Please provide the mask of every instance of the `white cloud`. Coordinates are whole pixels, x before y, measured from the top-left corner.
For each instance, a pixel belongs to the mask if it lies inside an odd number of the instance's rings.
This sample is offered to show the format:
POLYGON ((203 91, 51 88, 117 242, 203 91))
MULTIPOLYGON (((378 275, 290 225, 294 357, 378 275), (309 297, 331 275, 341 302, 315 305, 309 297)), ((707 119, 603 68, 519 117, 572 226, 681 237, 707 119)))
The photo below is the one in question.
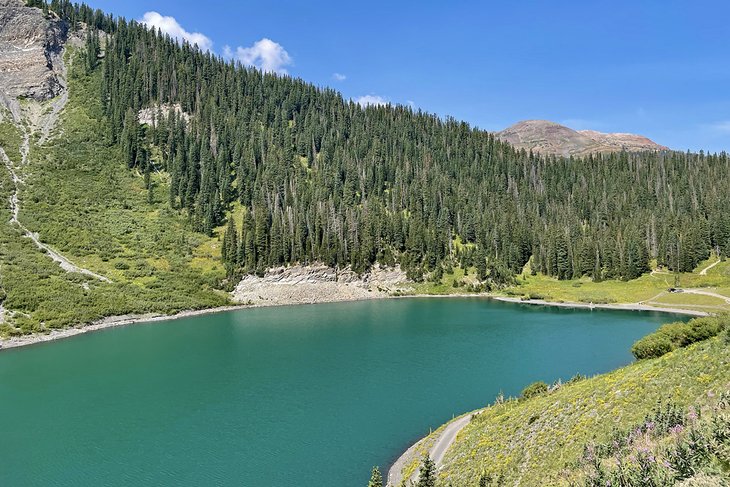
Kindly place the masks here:
POLYGON ((249 47, 237 47, 234 52, 229 46, 224 46, 223 53, 224 57, 232 58, 236 59, 245 65, 254 66, 266 72, 274 72, 282 74, 288 73, 284 66, 292 65, 293 60, 283 46, 267 38, 263 38, 249 47))
POLYGON ((416 105, 414 101, 412 100, 407 100, 407 102, 408 106, 412 109, 415 109, 416 105))
POLYGON ((380 106, 388 104, 388 101, 384 98, 380 96, 374 95, 365 95, 354 99, 355 102, 364 107, 369 106, 380 106))
POLYGON ((333 73, 332 78, 336 81, 343 81, 347 79, 347 76, 343 74, 339 73, 333 73))
POLYGON ((706 125, 711 131, 723 134, 730 134, 730 120, 725 121, 721 121, 706 125))
POLYGON ((190 43, 198 46, 201 50, 208 51, 212 49, 213 44, 212 40, 203 34, 198 32, 188 32, 178 23, 174 17, 168 16, 164 16, 154 11, 150 11, 145 13, 139 22, 145 25, 149 28, 158 29, 164 33, 179 41, 184 40, 190 43))

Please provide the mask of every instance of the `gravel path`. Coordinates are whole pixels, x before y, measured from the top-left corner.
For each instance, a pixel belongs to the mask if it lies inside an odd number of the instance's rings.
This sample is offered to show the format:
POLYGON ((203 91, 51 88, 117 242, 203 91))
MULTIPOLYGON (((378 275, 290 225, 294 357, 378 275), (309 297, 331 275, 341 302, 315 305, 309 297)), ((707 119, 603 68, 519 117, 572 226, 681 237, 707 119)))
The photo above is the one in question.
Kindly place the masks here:
MULTIPOLYGON (((479 414, 479 412, 466 414, 448 423, 435 439, 429 450, 429 456, 434 462, 437 468, 441 467, 446 453, 458 434, 471 420, 474 414, 479 414)), ((412 446, 402 455, 398 459, 389 470, 387 480, 389 486, 395 487, 399 487, 403 481, 402 474, 402 470, 413 461, 417 450, 424 438, 412 446)), ((416 484, 419 473, 418 468, 407 481, 416 484)))
POLYGON ((719 258, 717 261, 709 265, 700 271, 699 275, 707 275, 707 271, 709 270, 721 262, 720 261, 719 258))
POLYGON ((32 127, 27 127, 24 121, 23 110, 15 99, 10 102, 10 111, 15 123, 22 131, 22 141, 20 147, 21 160, 18 165, 12 161, 4 150, 0 147, 0 158, 10 174, 14 185, 14 189, 10 197, 11 223, 17 225, 23 232, 26 237, 32 240, 39 249, 44 252, 65 271, 86 275, 104 282, 112 282, 109 278, 74 264, 71 260, 45 243, 41 242, 39 235, 31 231, 19 221, 20 203, 19 194, 24 181, 20 175, 21 169, 27 165, 30 154, 30 137, 33 130, 41 131, 40 144, 48 139, 60 113, 66 105, 68 98, 68 93, 65 87, 66 66, 61 63, 62 72, 59 80, 64 88, 59 96, 52 102, 50 113, 44 115, 39 113, 37 109, 30 109, 26 118, 32 127))
POLYGON ((730 304, 730 297, 725 296, 714 292, 696 289, 683 289, 681 290, 685 293, 691 294, 704 295, 721 299, 725 301, 726 303, 730 304))

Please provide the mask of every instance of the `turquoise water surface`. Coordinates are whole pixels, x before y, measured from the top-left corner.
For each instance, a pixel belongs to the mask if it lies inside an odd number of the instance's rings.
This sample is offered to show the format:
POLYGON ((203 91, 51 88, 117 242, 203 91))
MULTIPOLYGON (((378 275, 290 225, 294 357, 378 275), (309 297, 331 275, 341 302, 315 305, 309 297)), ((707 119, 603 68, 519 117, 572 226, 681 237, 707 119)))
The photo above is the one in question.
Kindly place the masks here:
POLYGON ((149 485, 198 486, 207 485, 333 487, 366 485, 372 464, 384 469, 414 441, 453 416, 489 404, 500 391, 513 396, 530 382, 603 372, 631 362, 630 347, 635 340, 675 317, 657 313, 574 310, 531 306, 473 298, 435 299, 416 298, 243 310, 106 330, 69 339, 0 353, 0 486, 126 486, 149 485))

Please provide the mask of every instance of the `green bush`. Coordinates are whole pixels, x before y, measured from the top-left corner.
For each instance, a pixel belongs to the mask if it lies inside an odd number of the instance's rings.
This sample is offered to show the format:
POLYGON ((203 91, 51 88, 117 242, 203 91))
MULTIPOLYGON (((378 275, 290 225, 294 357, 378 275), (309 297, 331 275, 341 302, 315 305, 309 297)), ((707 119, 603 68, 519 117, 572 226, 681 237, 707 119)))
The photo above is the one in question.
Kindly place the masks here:
POLYGON ((668 336, 657 331, 657 332, 644 337, 637 341, 632 347, 631 351, 635 358, 640 360, 643 359, 659 357, 671 351, 675 348, 668 336))
POLYGON ((696 342, 716 336, 729 328, 730 318, 727 314, 722 316, 695 318, 687 322, 676 322, 663 325, 655 332, 637 341, 632 347, 631 351, 636 359, 642 359, 659 357, 677 348, 684 347, 696 342))
POLYGON ((521 393, 521 398, 526 399, 540 395, 545 394, 548 390, 548 386, 545 382, 537 381, 527 386, 521 393))

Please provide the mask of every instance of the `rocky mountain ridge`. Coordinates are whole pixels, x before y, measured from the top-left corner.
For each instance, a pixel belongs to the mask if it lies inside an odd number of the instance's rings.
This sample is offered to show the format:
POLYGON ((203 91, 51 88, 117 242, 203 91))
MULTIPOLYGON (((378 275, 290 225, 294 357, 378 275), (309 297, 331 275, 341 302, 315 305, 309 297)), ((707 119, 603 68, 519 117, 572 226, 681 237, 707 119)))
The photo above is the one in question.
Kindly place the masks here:
POLYGON ((668 148, 656 143, 644 136, 626 133, 604 133, 592 130, 575 130, 557 123, 543 120, 525 120, 494 134, 500 139, 519 149, 531 150, 546 155, 573 156, 582 156, 590 154, 626 151, 630 152, 659 151, 669 150, 668 148))

